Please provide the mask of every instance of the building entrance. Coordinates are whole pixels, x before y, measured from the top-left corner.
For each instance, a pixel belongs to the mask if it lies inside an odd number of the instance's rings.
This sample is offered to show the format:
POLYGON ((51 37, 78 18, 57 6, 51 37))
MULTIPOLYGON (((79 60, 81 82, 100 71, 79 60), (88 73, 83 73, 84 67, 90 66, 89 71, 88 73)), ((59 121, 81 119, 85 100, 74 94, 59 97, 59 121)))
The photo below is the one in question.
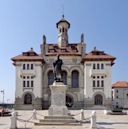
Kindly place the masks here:
POLYGON ((103 105, 103 99, 102 95, 98 94, 95 96, 95 101, 94 99, 95 103, 94 101, 95 105, 103 105))

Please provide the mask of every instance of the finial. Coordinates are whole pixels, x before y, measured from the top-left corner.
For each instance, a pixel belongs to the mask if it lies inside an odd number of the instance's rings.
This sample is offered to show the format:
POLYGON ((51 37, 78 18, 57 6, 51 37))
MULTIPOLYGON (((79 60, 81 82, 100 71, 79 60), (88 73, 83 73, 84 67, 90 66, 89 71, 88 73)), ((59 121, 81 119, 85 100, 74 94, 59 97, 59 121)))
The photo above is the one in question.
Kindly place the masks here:
POLYGON ((81 43, 85 42, 84 41, 84 34, 82 32, 81 37, 81 43))
POLYGON ((62 6, 62 19, 64 19, 64 3, 62 6))
POLYGON ((46 37, 47 36, 43 35, 43 44, 46 44, 46 37))
POLYGON ((33 51, 33 48, 31 46, 31 51, 33 51))
POLYGON ((94 51, 96 51, 96 47, 94 47, 94 51))
POLYGON ((64 18, 64 14, 63 13, 62 18, 64 18))

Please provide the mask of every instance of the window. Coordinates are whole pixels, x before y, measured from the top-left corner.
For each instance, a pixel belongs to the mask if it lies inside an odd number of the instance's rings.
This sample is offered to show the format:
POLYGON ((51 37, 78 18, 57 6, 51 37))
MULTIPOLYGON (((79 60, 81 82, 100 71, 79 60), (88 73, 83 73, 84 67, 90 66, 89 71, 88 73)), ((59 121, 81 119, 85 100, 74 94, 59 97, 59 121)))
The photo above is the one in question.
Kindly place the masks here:
POLYGON ((33 87, 33 79, 31 82, 31 87, 33 87))
POLYGON ((118 96, 115 97, 118 98, 118 96))
POLYGON ((59 30, 60 34, 61 32, 61 27, 59 30))
POLYGON ((27 81, 27 87, 29 87, 29 81, 27 81))
POLYGON ((31 64, 31 70, 33 70, 33 64, 31 64))
POLYGON ((104 69, 104 64, 101 64, 101 69, 104 69))
POLYGON ((48 74, 48 85, 52 85, 54 80, 54 76, 53 71, 49 71, 48 74))
POLYGON ((93 69, 96 69, 96 67, 94 63, 93 65, 93 69))
POLYGON ((23 64, 23 70, 25 70, 28 69, 26 70, 32 69, 30 70, 34 69, 34 64, 23 64))
POLYGON ((78 88, 79 86, 79 75, 78 71, 74 70, 73 72, 72 70, 72 88, 78 88))
POLYGON ((23 76, 23 87, 28 87, 26 88, 30 87, 34 87, 34 83, 33 76, 23 76))
POLYGON ((100 69, 100 65, 98 63, 97 65, 97 69, 100 69))
POLYGON ((126 94, 126 95, 128 99, 128 94, 126 94))
POLYGON ((29 64, 27 64, 27 70, 29 70, 29 64))
POLYGON ((23 64, 23 70, 25 70, 25 64, 23 64))
POLYGON ((67 72, 66 71, 62 71, 62 79, 64 84, 67 85, 67 72))
POLYGON ((94 79, 93 81, 93 87, 95 87, 96 86, 95 81, 94 79))
POLYGON ((101 77, 97 76, 98 79, 101 77))
POLYGON ((93 79, 95 79, 95 76, 93 76, 93 79))
POLYGON ((103 81, 104 76, 98 75, 100 76, 93 76, 92 81, 93 88, 94 87, 99 88, 103 88, 104 86, 104 79, 103 81))
POLYGON ((98 79, 97 81, 97 87, 101 86, 100 85, 100 81, 98 79))
POLYGON ((23 87, 26 87, 26 83, 27 82, 23 81, 23 87))
POLYGON ((101 76, 102 80, 104 77, 105 76, 101 76))
POLYGON ((64 33, 64 28, 62 30, 64 33))
POLYGON ((32 98, 31 94, 27 93, 24 97, 24 104, 32 104, 32 98))
POLYGON ((116 93, 118 93, 118 90, 116 90, 116 93))
POLYGON ((105 81, 101 80, 101 87, 104 87, 104 82, 105 81))

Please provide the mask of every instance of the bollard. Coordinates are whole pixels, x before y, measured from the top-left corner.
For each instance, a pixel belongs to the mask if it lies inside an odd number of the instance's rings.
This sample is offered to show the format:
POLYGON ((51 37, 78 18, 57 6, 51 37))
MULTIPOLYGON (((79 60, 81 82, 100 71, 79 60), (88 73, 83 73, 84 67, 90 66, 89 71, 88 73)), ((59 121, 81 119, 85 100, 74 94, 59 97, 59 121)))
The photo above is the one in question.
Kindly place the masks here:
POLYGON ((107 110, 104 110, 104 115, 107 115, 107 110))
POLYGON ((81 109, 81 120, 84 120, 84 111, 85 110, 81 109))
POLYGON ((33 119, 36 120, 37 120, 37 113, 35 109, 33 111, 33 119))
POLYGON ((17 112, 14 111, 12 114, 11 118, 11 122, 10 129, 17 129, 17 119, 16 121, 17 117, 17 112))
POLYGON ((91 121, 91 129, 97 129, 96 120, 96 112, 94 111, 92 112, 91 121))

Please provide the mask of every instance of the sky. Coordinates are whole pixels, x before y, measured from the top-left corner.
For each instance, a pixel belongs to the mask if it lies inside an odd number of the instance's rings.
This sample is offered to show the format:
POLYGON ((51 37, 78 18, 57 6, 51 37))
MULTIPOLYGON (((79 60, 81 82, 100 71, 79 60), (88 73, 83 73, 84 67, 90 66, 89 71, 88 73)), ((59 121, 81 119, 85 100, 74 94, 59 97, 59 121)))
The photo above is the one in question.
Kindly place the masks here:
MULTIPOLYGON (((128 72, 128 9, 128 0, 0 0, 0 57, 1 61, 0 66, 0 70, 1 74, 0 79, 0 90, 5 90, 4 101, 7 102, 13 102, 15 95, 15 68, 12 64, 11 58, 22 53, 23 52, 28 51, 32 46, 36 52, 40 54, 40 45, 42 42, 42 35, 45 34, 47 39, 48 43, 57 43, 57 33, 56 24, 61 18, 62 14, 64 14, 66 19, 70 22, 71 26, 69 33, 69 42, 76 43, 80 42, 80 37, 81 33, 84 33, 85 41, 87 45, 86 52, 89 52, 96 46, 98 50, 102 50, 116 57, 115 65, 113 65, 112 72, 112 82, 121 81, 128 81, 127 70, 128 72)), ((2 102, 3 95, 0 91, 0 102, 2 102)))

